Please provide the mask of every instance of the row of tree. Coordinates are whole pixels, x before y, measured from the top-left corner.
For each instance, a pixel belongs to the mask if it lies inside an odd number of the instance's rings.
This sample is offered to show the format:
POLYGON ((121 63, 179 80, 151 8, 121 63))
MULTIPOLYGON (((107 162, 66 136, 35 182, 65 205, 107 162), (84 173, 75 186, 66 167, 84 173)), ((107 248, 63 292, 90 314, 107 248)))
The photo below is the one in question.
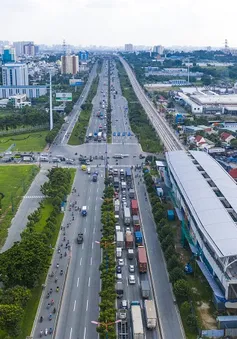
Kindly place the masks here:
POLYGON ((195 334, 198 334, 198 321, 193 308, 192 305, 193 304, 192 299, 193 296, 187 280, 187 277, 184 271, 184 265, 181 261, 180 257, 175 248, 175 229, 167 223, 166 215, 167 211, 167 205, 163 202, 161 202, 157 195, 154 184, 151 174, 148 172, 144 174, 144 178, 147 188, 154 218, 157 226, 157 231, 166 262, 170 280, 173 286, 173 291, 175 295, 183 317, 185 324, 189 331, 195 334))
POLYGON ((154 128, 148 119, 147 115, 144 110, 139 101, 132 87, 128 77, 124 68, 120 61, 117 64, 118 72, 120 80, 123 96, 127 99, 128 105, 128 115, 132 131, 135 133, 142 147, 143 151, 155 153, 159 152, 163 149, 160 144, 160 140, 154 128))
POLYGON ((111 73, 110 75, 111 69, 111 62, 109 58, 108 63, 108 98, 107 115, 107 140, 109 141, 111 138, 112 131, 111 122, 111 111, 112 113, 111 104, 111 89, 110 91, 111 83, 111 73))
POLYGON ((99 305, 100 308, 99 321, 101 324, 97 328, 98 333, 100 333, 100 338, 113 339, 117 338, 116 337, 115 325, 108 326, 108 329, 106 329, 106 324, 113 323, 116 319, 116 314, 115 301, 116 297, 115 288, 116 281, 115 272, 115 256, 114 233, 116 220, 114 215, 113 198, 114 190, 112 186, 106 186, 103 197, 104 201, 101 207, 101 222, 103 226, 102 233, 101 243, 101 247, 103 250, 103 257, 102 262, 100 266, 101 278, 102 284, 100 293, 101 301, 99 305))
POLYGON ((31 296, 30 289, 38 286, 42 277, 48 269, 50 264, 50 259, 53 253, 51 247, 53 239, 57 230, 57 217, 61 209, 61 204, 65 199, 70 190, 71 177, 71 173, 69 169, 58 168, 54 168, 48 172, 49 181, 42 185, 41 191, 52 204, 53 208, 46 222, 42 231, 37 231, 35 226, 41 218, 45 202, 41 202, 40 207, 30 215, 28 217, 28 221, 26 229, 22 232, 20 241, 14 243, 12 247, 6 251, 0 254, 0 280, 4 287, 0 291, 0 328, 5 331, 10 338, 15 337, 20 334, 20 330, 24 314, 24 308, 31 296))

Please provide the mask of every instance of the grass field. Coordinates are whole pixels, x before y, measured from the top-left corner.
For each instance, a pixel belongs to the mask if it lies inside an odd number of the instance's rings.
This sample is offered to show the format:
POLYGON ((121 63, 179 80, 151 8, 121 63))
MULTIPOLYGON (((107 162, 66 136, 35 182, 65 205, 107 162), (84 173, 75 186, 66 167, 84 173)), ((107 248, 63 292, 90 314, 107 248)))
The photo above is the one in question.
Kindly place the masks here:
POLYGON ((25 194, 31 183, 38 171, 38 167, 34 165, 28 166, 0 166, 0 192, 5 196, 1 199, 0 222, 0 247, 3 245, 7 235, 7 230, 21 200, 23 195, 25 194))
POLYGON ((7 150, 11 145, 15 144, 15 145, 12 149, 12 151, 24 151, 28 152, 33 151, 41 151, 45 148, 46 144, 45 138, 48 133, 48 131, 36 131, 38 132, 34 132, 16 135, 0 137, 0 152, 3 152, 7 150))

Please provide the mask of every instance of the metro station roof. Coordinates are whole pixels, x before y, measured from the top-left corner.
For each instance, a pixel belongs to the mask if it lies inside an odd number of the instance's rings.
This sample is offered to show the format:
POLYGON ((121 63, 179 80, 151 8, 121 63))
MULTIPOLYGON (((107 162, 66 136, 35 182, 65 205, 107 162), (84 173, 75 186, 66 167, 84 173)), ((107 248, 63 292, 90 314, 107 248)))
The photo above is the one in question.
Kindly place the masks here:
POLYGON ((220 165, 210 156, 207 153, 199 151, 190 151, 191 157, 184 151, 173 151, 166 153, 167 163, 182 194, 199 228, 219 257, 225 257, 237 255, 237 225, 226 208, 202 174, 193 161, 195 159, 205 172, 210 180, 214 183, 216 189, 220 191, 237 214, 237 187, 236 183, 220 165))

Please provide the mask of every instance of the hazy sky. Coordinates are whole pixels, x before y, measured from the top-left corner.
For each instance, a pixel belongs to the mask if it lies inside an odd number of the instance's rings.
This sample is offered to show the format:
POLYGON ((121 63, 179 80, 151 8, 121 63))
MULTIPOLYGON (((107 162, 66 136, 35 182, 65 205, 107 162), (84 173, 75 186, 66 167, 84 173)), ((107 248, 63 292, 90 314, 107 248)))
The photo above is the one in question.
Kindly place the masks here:
POLYGON ((224 41, 226 37, 231 47, 237 46, 237 35, 235 29, 237 1, 233 0, 220 1, 216 0, 69 0, 65 1, 59 0, 0 0, 1 15, 0 26, 0 40, 18 41, 23 40, 33 40, 37 43, 61 44, 64 38, 68 44, 121 46, 128 42, 137 45, 152 45, 161 44, 166 46, 175 45, 214 46, 224 46, 224 41))

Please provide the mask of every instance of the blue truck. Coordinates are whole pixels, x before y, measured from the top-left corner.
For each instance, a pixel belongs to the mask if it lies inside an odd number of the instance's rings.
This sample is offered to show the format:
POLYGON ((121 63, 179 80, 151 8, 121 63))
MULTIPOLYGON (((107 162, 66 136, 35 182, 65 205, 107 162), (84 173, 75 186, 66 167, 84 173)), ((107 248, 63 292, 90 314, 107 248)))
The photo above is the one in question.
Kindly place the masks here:
POLYGON ((140 231, 136 231, 138 232, 135 232, 135 244, 136 246, 140 246, 143 244, 143 240, 142 233, 140 231))

